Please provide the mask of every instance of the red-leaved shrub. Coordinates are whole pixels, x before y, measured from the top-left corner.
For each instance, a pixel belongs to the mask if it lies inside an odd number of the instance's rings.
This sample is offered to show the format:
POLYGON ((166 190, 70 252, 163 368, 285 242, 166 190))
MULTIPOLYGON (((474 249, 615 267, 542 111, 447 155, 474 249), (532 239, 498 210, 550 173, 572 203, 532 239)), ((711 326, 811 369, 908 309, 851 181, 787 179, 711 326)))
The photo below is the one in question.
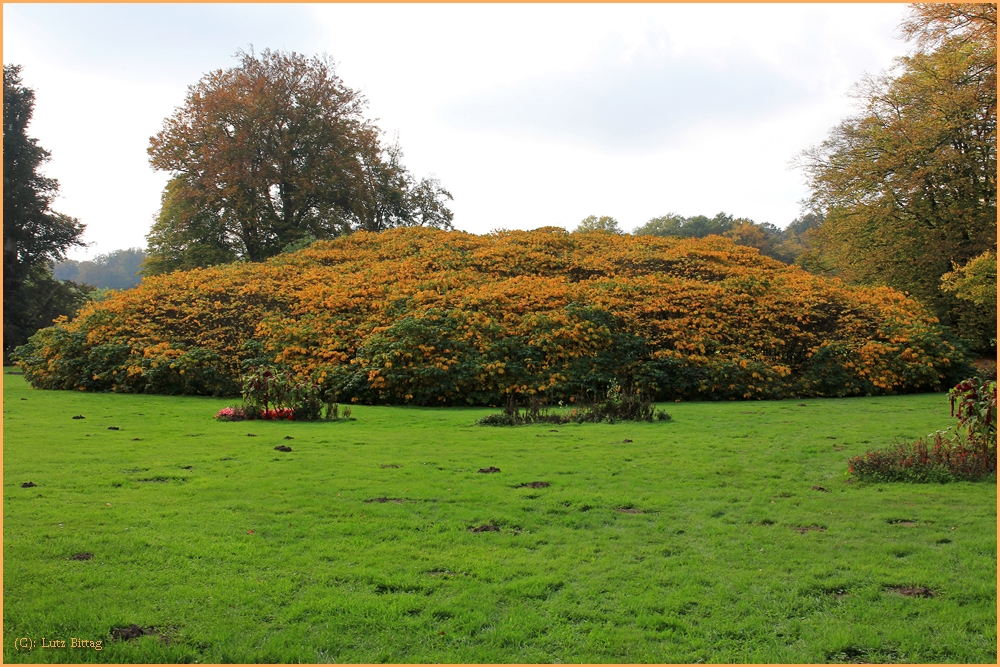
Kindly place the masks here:
POLYGON ((997 449, 996 440, 982 439, 959 431, 953 435, 946 432, 939 432, 911 443, 902 443, 885 450, 870 451, 849 461, 848 471, 861 481, 880 482, 904 481, 911 482, 927 482, 972 481, 995 477, 997 469, 997 449))

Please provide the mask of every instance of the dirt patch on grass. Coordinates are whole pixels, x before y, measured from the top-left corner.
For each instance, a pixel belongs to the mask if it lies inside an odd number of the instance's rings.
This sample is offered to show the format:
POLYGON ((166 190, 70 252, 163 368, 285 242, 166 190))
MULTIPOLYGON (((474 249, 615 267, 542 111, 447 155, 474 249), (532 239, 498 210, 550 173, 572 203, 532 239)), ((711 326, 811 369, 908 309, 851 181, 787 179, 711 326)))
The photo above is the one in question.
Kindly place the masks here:
POLYGON ((637 508, 627 507, 617 508, 614 510, 617 512, 629 514, 643 514, 647 511, 642 509, 637 508))
POLYGON ((247 437, 257 437, 257 435, 252 433, 247 433, 247 437))
POLYGON ((38 486, 34 483, 29 481, 29 482, 22 483, 21 488, 28 488, 34 487, 38 486))
POLYGON ((284 445, 279 445, 274 447, 274 450, 284 452, 291 452, 292 448, 288 446, 284 445))
POLYGON ((119 427, 115 426, 109 426, 107 430, 119 431, 120 429, 119 427))
POLYGON ((364 503, 392 503, 401 504, 406 502, 405 499, 398 498, 378 497, 365 500, 364 503))
POLYGON ((813 486, 812 485, 811 490, 822 492, 829 492, 829 490, 821 486, 813 486))
POLYGON ((494 466, 490 466, 486 468, 480 468, 477 473, 498 473, 502 471, 499 468, 494 466))
POLYGON ((513 488, 545 488, 550 486, 550 482, 539 481, 535 481, 517 485, 513 488))
POLYGON ((396 464, 383 464, 385 465, 380 465, 380 468, 385 469, 396 469, 400 468, 400 466, 396 464))
POLYGON ((145 630, 136 624, 131 624, 126 627, 120 627, 112 629, 111 635, 114 640, 125 641, 139 638, 148 634, 154 634, 153 630, 145 630))
POLYGON ((287 435, 282 439, 289 440, 294 439, 294 437, 292 436, 287 435))
POLYGON ((69 557, 69 560, 82 561, 86 561, 92 559, 94 556, 94 554, 87 552, 82 552, 73 555, 69 557))
POLYGON ((81 415, 76 415, 72 417, 72 419, 77 420, 81 419, 85 419, 85 416, 81 415))
POLYGON ((891 525, 897 525, 909 527, 913 527, 918 525, 919 521, 912 519, 888 519, 887 523, 891 525))
POLYGON ((937 595, 934 591, 927 587, 921 586, 890 586, 885 589, 886 591, 898 594, 907 597, 918 597, 929 598, 934 597, 937 595))
POLYGON ((826 528, 821 526, 815 525, 808 526, 790 526, 790 529, 800 533, 801 534, 805 534, 810 531, 821 532, 825 532, 826 528))
POLYGON ((624 444, 628 444, 633 442, 633 440, 629 439, 623 439, 622 443, 624 444))
POLYGON ((492 532, 500 532, 500 527, 493 522, 490 523, 481 525, 477 527, 469 527, 468 530, 473 533, 492 532))

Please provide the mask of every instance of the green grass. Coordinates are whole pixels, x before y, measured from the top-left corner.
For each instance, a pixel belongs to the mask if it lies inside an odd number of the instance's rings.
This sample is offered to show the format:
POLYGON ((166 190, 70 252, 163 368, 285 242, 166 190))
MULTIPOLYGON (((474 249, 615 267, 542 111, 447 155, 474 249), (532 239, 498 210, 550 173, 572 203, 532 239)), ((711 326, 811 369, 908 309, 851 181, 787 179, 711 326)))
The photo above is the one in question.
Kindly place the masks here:
POLYGON ((354 407, 355 421, 331 423, 217 423, 212 417, 228 400, 34 391, 15 375, 4 376, 4 659, 8 662, 697 662, 996 662, 996 484, 850 485, 844 473, 848 457, 951 425, 945 395, 765 402, 667 404, 673 422, 491 428, 472 425, 489 410, 354 407), (103 640, 103 651, 39 648, 39 638, 103 640), (156 633, 133 641, 110 641, 111 629, 134 623, 156 633), (935 597, 906 597, 893 586, 927 586, 935 597), (14 648, 20 636, 36 641, 33 652, 14 648), (549 488, 514 488, 531 481, 548 481, 549 488), (91 561, 68 560, 81 551, 95 554, 91 561), (469 532, 493 521, 500 531, 469 532), (364 502, 379 497, 402 499, 401 503, 364 502), (476 473, 487 465, 501 468, 498 474, 476 473))

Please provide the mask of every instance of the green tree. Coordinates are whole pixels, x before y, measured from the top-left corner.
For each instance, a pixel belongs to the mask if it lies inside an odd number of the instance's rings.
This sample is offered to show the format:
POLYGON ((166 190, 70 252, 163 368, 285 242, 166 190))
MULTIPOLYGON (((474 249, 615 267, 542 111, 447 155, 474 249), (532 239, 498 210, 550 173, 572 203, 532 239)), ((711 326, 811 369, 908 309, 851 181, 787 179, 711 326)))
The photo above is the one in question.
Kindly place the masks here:
POLYGON ((940 289, 943 274, 996 247, 996 5, 912 5, 910 18, 903 24, 904 35, 919 47, 912 55, 898 59, 894 72, 866 78, 854 89, 861 111, 832 130, 826 142, 803 153, 801 160, 811 186, 810 208, 827 213, 825 222, 812 232, 817 263, 833 268, 845 279, 863 283, 882 283, 907 291, 928 304, 939 317, 985 352, 995 335, 995 321, 988 322, 974 305, 940 289))
POLYGON ((147 236, 148 248, 141 270, 144 275, 156 275, 173 271, 200 268, 234 261, 248 254, 241 235, 230 232, 225 224, 219 211, 212 208, 200 206, 195 187, 186 175, 177 175, 168 182, 161 196, 161 208, 147 236))
POLYGON ((50 264, 65 257, 65 251, 72 246, 81 246, 84 227, 78 220, 51 210, 51 204, 58 191, 58 181, 39 174, 39 167, 51 157, 27 131, 34 109, 34 91, 22 85, 20 65, 4 65, 4 107, 3 156, 4 160, 3 259, 4 290, 3 295, 4 343, 3 355, 5 364, 14 347, 24 343, 40 326, 47 326, 57 315, 72 315, 85 297, 86 287, 62 284, 52 278, 50 264))
POLYGON ((576 232, 592 232, 596 231, 617 234, 622 234, 623 232, 620 228, 617 220, 609 216, 599 216, 590 215, 583 219, 574 230, 576 232))
POLYGON ((380 130, 362 116, 366 102, 360 94, 344 85, 329 58, 266 50, 259 54, 239 52, 239 66, 210 73, 189 89, 185 103, 164 121, 162 131, 150 139, 149 154, 152 167, 173 174, 164 194, 162 209, 148 238, 150 255, 144 269, 147 274, 241 259, 258 262, 307 237, 329 238, 358 229, 378 231, 392 227, 418 225, 451 228, 452 215, 445 202, 452 197, 434 178, 415 179, 402 165, 399 144, 384 145, 380 130))
POLYGON ((142 278, 138 275, 142 263, 147 254, 140 248, 128 248, 97 255, 91 260, 80 261, 66 260, 56 263, 53 269, 53 277, 59 280, 70 280, 104 290, 109 289, 128 289, 138 284, 142 278))
POLYGON ((636 235, 673 236, 696 238, 702 238, 711 234, 721 235, 733 229, 735 222, 733 216, 721 212, 712 218, 701 215, 690 217, 681 216, 675 213, 669 213, 663 216, 654 217, 632 232, 636 235))
POLYGON ((984 319, 990 322, 996 322, 997 316, 997 257, 995 251, 987 251, 962 266, 956 266, 953 271, 943 274, 941 282, 941 289, 961 300, 972 304, 982 312, 984 319))

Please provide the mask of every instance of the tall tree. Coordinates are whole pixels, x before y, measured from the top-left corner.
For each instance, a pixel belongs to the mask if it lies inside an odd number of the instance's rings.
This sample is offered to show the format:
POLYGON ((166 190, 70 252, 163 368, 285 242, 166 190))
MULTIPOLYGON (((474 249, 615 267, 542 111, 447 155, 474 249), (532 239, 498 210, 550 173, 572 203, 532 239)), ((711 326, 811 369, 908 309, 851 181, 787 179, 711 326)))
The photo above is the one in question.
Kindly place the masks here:
POLYGON ((239 52, 239 66, 210 73, 189 89, 185 103, 163 122, 163 130, 150 140, 149 153, 152 167, 174 174, 164 194, 164 206, 151 235, 147 273, 238 258, 257 262, 306 237, 328 238, 357 229, 379 230, 402 225, 425 225, 450 228, 452 217, 444 202, 452 196, 433 179, 416 180, 400 163, 399 145, 384 146, 379 129, 363 118, 365 99, 342 83, 330 59, 266 50, 259 54, 239 52), (207 253, 197 247, 207 243, 213 250, 207 253))
POLYGON ((996 246, 996 5, 921 4, 911 6, 910 16, 902 26, 904 36, 918 45, 914 54, 898 59, 895 71, 864 79, 854 90, 861 111, 832 130, 826 142, 803 153, 801 161, 810 181, 812 209, 826 212, 826 221, 812 232, 821 258, 847 279, 867 283, 884 283, 910 292, 930 306, 940 317, 984 350, 995 335, 995 322, 986 322, 981 310, 941 288, 941 276, 996 246))
POLYGON ((87 291, 59 283, 51 277, 50 262, 64 258, 67 248, 83 245, 81 237, 85 227, 78 220, 51 210, 51 204, 58 192, 58 181, 39 174, 39 169, 51 155, 26 133, 34 111, 34 91, 22 85, 20 65, 4 65, 4 119, 3 142, 4 175, 3 244, 4 307, 4 362, 8 359, 10 352, 41 326, 49 325, 53 316, 73 314, 87 291))

